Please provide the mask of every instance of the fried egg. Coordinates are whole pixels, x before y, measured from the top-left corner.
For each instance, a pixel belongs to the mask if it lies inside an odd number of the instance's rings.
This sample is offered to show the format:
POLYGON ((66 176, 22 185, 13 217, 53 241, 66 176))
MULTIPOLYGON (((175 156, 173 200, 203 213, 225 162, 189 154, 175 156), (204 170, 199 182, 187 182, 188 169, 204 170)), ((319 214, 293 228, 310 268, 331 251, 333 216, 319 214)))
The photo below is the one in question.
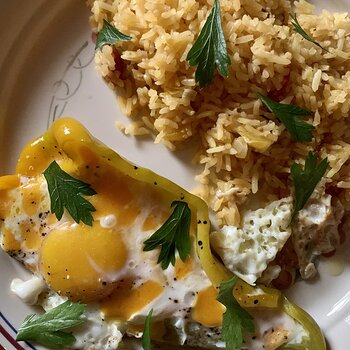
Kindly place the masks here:
POLYGON ((233 226, 223 226, 222 231, 214 232, 211 236, 213 246, 224 262, 226 267, 249 284, 254 284, 267 268, 269 263, 275 259, 276 255, 282 248, 291 234, 291 229, 290 225, 292 209, 292 198, 288 197, 272 202, 264 208, 258 209, 254 211, 249 210, 243 215, 241 228, 233 226))
MULTIPOLYGON (((11 255, 26 265, 32 272, 42 276, 48 286, 59 295, 81 302, 99 301, 101 309, 106 317, 126 321, 138 319, 142 322, 150 307, 154 309, 153 315, 156 320, 170 315, 183 317, 187 309, 193 305, 194 297, 197 293, 211 285, 201 268, 194 248, 191 255, 184 263, 180 258, 176 258, 175 266, 163 270, 157 262, 158 256, 157 250, 147 252, 143 251, 143 242, 158 229, 170 214, 170 201, 175 199, 171 193, 159 189, 156 184, 150 184, 136 180, 116 169, 111 163, 111 159, 102 157, 91 148, 85 147, 78 148, 74 160, 57 145, 53 145, 50 156, 45 153, 38 162, 38 148, 44 151, 48 143, 45 138, 40 138, 28 146, 18 165, 24 175, 2 178, 2 188, 8 189, 1 191, 2 239, 2 247, 11 255), (50 200, 46 181, 41 171, 52 161, 53 155, 61 168, 91 185, 97 193, 89 199, 96 209, 92 226, 75 222, 67 212, 59 222, 50 211, 50 200), (31 159, 37 164, 26 166, 31 159)), ((196 217, 193 216, 191 231, 196 231, 196 217)), ((66 123, 62 121, 55 126, 57 130, 66 123)))
MULTIPOLYGON (((1 246, 11 256, 15 258, 34 274, 30 281, 14 280, 10 288, 27 303, 39 303, 45 310, 49 310, 68 299, 87 304, 87 322, 75 330, 76 342, 74 347, 84 349, 116 349, 125 334, 138 338, 142 335, 144 321, 150 310, 153 309, 153 325, 157 332, 153 336, 156 340, 176 343, 182 345, 187 343, 204 347, 223 347, 223 342, 218 340, 224 308, 216 299, 218 292, 203 270, 196 251, 202 249, 200 241, 196 242, 196 231, 209 229, 207 211, 198 211, 190 194, 166 180, 156 176, 151 172, 128 163, 115 153, 93 139, 79 123, 71 119, 63 118, 54 123, 49 132, 29 143, 22 153, 17 165, 16 174, 0 177, 0 192, 1 246), (76 223, 66 211, 59 221, 51 211, 50 197, 43 172, 54 159, 66 173, 89 184, 97 193, 88 199, 96 209, 93 213, 93 224, 76 223), (159 250, 143 251, 144 242, 164 223, 171 213, 171 203, 175 200, 187 201, 192 213, 190 229, 192 249, 189 257, 183 262, 177 254, 175 264, 164 270, 158 262, 159 250)), ((302 328, 289 316, 283 315, 282 320, 268 322, 262 317, 263 323, 258 327, 259 333, 246 339, 252 349, 257 349, 265 342, 264 337, 272 325, 285 331, 283 341, 292 341, 302 334, 302 328)))

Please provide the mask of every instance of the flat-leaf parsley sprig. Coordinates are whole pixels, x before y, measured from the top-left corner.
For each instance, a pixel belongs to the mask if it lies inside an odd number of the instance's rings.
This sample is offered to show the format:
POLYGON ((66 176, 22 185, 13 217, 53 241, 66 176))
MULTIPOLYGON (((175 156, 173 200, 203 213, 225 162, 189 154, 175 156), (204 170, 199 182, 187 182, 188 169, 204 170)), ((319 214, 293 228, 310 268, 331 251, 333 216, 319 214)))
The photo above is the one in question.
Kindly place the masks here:
POLYGON ((169 264, 175 265, 175 254, 177 250, 182 261, 185 261, 190 254, 191 246, 190 235, 189 235, 191 219, 191 211, 186 202, 178 201, 173 201, 171 205, 174 209, 171 215, 166 221, 151 237, 144 241, 144 251, 150 251, 160 247, 161 248, 158 260, 164 270, 169 266, 169 264))
POLYGON ((151 309, 146 318, 144 325, 144 329, 142 337, 142 346, 143 350, 152 350, 151 337, 151 321, 153 310, 154 309, 151 309))
POLYGON ((131 40, 131 36, 126 35, 121 32, 115 27, 108 22, 108 21, 104 19, 103 21, 104 25, 103 29, 101 29, 97 36, 95 49, 96 48, 97 49, 102 47, 105 45, 110 44, 110 45, 114 44, 119 41, 127 41, 131 40))
POLYGON ((97 192, 88 184, 71 176, 60 168, 56 161, 53 161, 43 173, 48 185, 48 189, 51 203, 51 212, 55 214, 58 221, 62 218, 65 207, 77 224, 81 221, 86 224, 91 226, 93 221, 91 213, 96 210, 92 204, 82 196, 92 196, 97 192))
POLYGON ((16 339, 18 341, 33 341, 52 349, 62 349, 68 346, 72 346, 76 340, 74 336, 70 333, 63 331, 69 328, 79 325, 85 321, 84 314, 86 307, 84 304, 74 303, 70 301, 66 301, 42 315, 38 317, 34 314, 27 316, 18 331, 16 339))
POLYGON ((243 329, 253 333, 255 330, 255 326, 253 322, 253 318, 246 310, 242 308, 233 295, 233 290, 238 280, 238 276, 234 276, 233 278, 220 284, 219 294, 217 300, 225 306, 226 310, 223 315, 222 332, 222 339, 225 341, 227 350, 234 350, 240 348, 243 343, 243 329))
POLYGON ((311 112, 308 110, 292 104, 285 104, 277 102, 257 92, 256 94, 266 107, 284 124, 286 128, 290 133, 294 141, 301 142, 310 142, 313 136, 312 131, 314 130, 314 126, 300 119, 300 117, 307 116, 311 115, 311 112))
POLYGON ((310 42, 311 42, 319 47, 323 50, 327 52, 329 52, 329 51, 316 41, 316 40, 309 36, 301 26, 297 18, 296 14, 290 14, 292 24, 295 32, 299 34, 305 39, 310 42))
POLYGON ((308 200, 314 191, 317 185, 326 172, 328 165, 329 165, 328 158, 323 159, 318 165, 317 162, 317 157, 315 153, 309 152, 305 162, 304 170, 301 165, 294 162, 291 167, 291 174, 294 184, 295 196, 295 200, 294 209, 292 217, 292 223, 300 210, 302 210, 308 200))
POLYGON ((228 66, 231 62, 228 54, 221 21, 221 13, 219 0, 214 0, 214 4, 212 9, 198 37, 185 59, 189 61, 189 64, 193 66, 197 65, 195 76, 196 83, 197 81, 200 87, 203 87, 213 81, 215 65, 217 68, 219 73, 224 77, 228 77, 228 66))

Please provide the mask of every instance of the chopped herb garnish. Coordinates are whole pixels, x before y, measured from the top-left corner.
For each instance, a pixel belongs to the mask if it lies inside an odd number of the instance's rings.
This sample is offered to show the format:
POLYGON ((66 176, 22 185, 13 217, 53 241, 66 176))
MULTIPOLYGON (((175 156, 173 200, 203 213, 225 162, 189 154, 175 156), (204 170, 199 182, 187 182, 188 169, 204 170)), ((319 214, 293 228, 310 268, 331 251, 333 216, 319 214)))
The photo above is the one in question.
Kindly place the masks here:
POLYGON ((88 225, 92 226, 93 219, 91 212, 96 210, 94 206, 81 195, 90 196, 96 194, 95 190, 90 187, 90 185, 71 176, 60 168, 56 161, 53 161, 43 173, 46 179, 51 203, 51 212, 55 214, 57 219, 59 220, 63 217, 64 207, 78 224, 81 221, 88 225))
POLYGON ((143 334, 142 337, 142 344, 143 350, 152 350, 151 340, 151 336, 150 332, 151 332, 150 328, 151 324, 151 320, 153 311, 153 309, 151 309, 147 316, 145 321, 143 334))
POLYGON ((292 104, 285 104, 276 102, 265 96, 259 93, 256 94, 264 104, 285 126, 290 133, 294 141, 301 142, 308 142, 312 140, 312 133, 314 126, 301 120, 300 117, 312 115, 310 114, 312 113, 308 110, 292 104))
POLYGON ((103 21, 104 25, 103 29, 101 29, 97 36, 95 49, 100 48, 105 45, 108 44, 114 44, 119 41, 127 41, 131 40, 131 37, 120 32, 117 28, 112 25, 106 20, 104 19, 103 21))
POLYGON ((238 276, 234 276, 233 278, 220 284, 219 294, 217 300, 221 303, 226 307, 226 311, 223 315, 222 332, 222 339, 225 341, 227 350, 234 350, 242 347, 243 342, 243 330, 246 330, 250 332, 255 332, 255 326, 253 322, 253 317, 244 309, 240 305, 235 298, 233 294, 233 290, 238 280, 238 276))
POLYGON ((294 211, 292 217, 293 222, 299 211, 302 210, 308 200, 319 182, 324 175, 326 171, 329 164, 328 158, 323 159, 318 165, 317 162, 317 157, 315 153, 309 152, 305 162, 304 171, 299 164, 294 162, 291 167, 291 175, 294 183, 295 197, 294 211))
POLYGON ((215 66, 217 66, 218 72, 224 77, 228 77, 228 66, 231 62, 228 54, 221 21, 221 13, 219 0, 215 0, 214 5, 198 37, 186 58, 192 66, 198 65, 195 75, 196 82, 202 87, 210 83, 213 79, 215 66))
POLYGON ((189 234, 191 219, 191 211, 186 202, 178 201, 174 201, 171 205, 174 209, 171 215, 161 227, 149 238, 144 243, 144 251, 150 251, 159 247, 161 248, 158 260, 164 270, 169 266, 169 264, 175 265, 175 252, 177 250, 182 261, 186 260, 190 253, 191 247, 190 235, 189 234))
POLYGON ((79 325, 85 321, 84 314, 86 306, 82 304, 74 303, 67 301, 63 303, 40 316, 33 314, 26 317, 22 325, 19 329, 16 339, 18 341, 33 341, 52 349, 61 349, 67 346, 72 346, 75 342, 75 337, 70 333, 62 331, 64 330, 79 325))
POLYGON ((301 26, 299 22, 298 21, 296 14, 290 14, 291 18, 291 22, 294 28, 294 31, 301 35, 302 37, 308 41, 313 43, 319 47, 323 50, 327 52, 329 52, 328 50, 321 45, 315 40, 309 36, 301 26))

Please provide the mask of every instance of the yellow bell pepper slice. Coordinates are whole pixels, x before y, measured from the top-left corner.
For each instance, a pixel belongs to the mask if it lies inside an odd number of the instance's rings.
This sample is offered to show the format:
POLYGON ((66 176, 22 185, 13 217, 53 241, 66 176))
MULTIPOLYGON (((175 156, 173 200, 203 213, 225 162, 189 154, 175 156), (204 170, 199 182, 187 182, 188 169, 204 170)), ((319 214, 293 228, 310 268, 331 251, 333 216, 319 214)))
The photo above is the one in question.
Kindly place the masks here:
POLYGON ((282 350, 304 349, 309 350, 327 350, 325 339, 320 328, 311 316, 298 306, 290 301, 285 297, 283 297, 282 310, 297 321, 302 325, 303 325, 309 337, 304 337, 301 344, 286 345, 280 348, 282 350))

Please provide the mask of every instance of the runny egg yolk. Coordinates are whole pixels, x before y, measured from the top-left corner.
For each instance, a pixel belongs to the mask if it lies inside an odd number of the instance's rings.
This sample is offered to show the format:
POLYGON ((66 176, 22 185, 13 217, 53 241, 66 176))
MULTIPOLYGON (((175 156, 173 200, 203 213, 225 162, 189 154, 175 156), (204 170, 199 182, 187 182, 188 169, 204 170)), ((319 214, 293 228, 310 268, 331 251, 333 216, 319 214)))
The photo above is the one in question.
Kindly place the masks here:
POLYGON ((97 221, 92 227, 87 226, 83 224, 79 225, 68 225, 65 227, 60 227, 50 232, 42 244, 41 251, 40 268, 45 279, 51 288, 69 297, 74 300, 79 300, 85 302, 91 300, 99 299, 109 294, 114 286, 109 281, 113 281, 125 264, 127 257, 127 250, 119 232, 115 230, 102 228, 97 221))

